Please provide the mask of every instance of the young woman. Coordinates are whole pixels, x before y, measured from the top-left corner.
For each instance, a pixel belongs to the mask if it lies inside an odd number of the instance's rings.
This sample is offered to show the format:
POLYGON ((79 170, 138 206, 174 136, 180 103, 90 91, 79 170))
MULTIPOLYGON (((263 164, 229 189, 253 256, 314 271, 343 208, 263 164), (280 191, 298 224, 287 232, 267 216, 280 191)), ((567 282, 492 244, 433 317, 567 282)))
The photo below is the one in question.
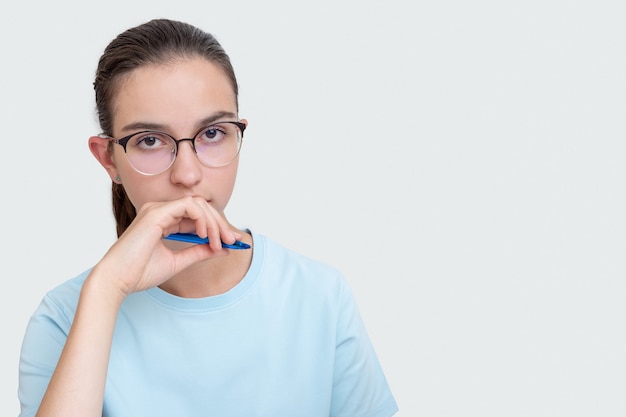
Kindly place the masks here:
POLYGON ((96 103, 102 134, 89 139, 89 148, 111 178, 118 240, 95 266, 47 293, 29 322, 21 351, 19 393, 22 416, 221 416, 347 416, 387 417, 398 410, 345 280, 335 269, 292 252, 254 231, 236 229, 223 214, 234 187, 241 145, 247 121, 238 117, 238 85, 228 56, 213 36, 182 22, 158 19, 124 31, 108 45, 100 59, 94 84, 96 103), (208 244, 185 241, 195 237, 208 239, 208 244))

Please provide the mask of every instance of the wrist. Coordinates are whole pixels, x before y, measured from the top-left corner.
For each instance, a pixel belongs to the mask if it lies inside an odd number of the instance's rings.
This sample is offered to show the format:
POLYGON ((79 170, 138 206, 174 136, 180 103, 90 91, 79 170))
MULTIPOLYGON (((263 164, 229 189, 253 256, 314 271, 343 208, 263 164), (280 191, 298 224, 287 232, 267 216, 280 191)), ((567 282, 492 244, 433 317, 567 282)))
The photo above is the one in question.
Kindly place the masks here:
POLYGON ((107 270, 107 268, 100 264, 97 264, 92 270, 86 279, 81 292, 81 297, 93 295, 102 301, 107 300, 110 302, 111 306, 118 308, 127 296, 128 296, 129 292, 127 288, 123 288, 119 284, 119 280, 113 278, 115 273, 107 270))

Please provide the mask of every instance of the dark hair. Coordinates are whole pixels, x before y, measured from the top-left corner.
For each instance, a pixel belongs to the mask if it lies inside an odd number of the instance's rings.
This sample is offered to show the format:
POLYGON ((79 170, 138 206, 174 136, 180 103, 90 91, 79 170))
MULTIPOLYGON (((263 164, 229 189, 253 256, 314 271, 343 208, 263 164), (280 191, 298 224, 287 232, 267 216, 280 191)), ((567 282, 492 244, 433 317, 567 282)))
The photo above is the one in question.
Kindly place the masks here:
MULTIPOLYGON (((186 23, 165 19, 155 19, 125 31, 112 40, 105 49, 99 61, 94 82, 96 109, 100 127, 105 135, 113 136, 112 127, 113 101, 124 78, 136 68, 150 64, 163 64, 173 62, 181 58, 201 57, 221 68, 230 80, 237 104, 238 86, 232 65, 229 57, 214 36, 186 23)), ((129 199, 122 185, 112 182, 112 202, 118 237, 123 233, 136 216, 136 211, 129 199)))

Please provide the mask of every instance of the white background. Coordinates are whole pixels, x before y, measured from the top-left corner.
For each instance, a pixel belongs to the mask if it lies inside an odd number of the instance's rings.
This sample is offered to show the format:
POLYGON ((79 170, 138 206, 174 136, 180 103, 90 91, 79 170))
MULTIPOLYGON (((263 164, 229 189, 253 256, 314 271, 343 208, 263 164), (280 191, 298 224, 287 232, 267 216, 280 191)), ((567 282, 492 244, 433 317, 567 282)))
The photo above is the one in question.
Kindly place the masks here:
POLYGON ((236 190, 227 213, 233 223, 267 235, 296 250, 339 267, 353 286, 364 318, 401 411, 397 416, 626 416, 625 186, 626 19, 619 1, 340 1, 144 1, 2 3, 0 106, 3 266, 0 416, 18 415, 17 370, 21 340, 29 317, 47 290, 96 263, 116 237, 110 205, 110 180, 88 151, 87 138, 100 130, 95 122, 92 83, 97 60, 108 42, 122 30, 158 16, 185 20, 215 34, 231 56, 241 87, 240 114, 249 120, 236 190))

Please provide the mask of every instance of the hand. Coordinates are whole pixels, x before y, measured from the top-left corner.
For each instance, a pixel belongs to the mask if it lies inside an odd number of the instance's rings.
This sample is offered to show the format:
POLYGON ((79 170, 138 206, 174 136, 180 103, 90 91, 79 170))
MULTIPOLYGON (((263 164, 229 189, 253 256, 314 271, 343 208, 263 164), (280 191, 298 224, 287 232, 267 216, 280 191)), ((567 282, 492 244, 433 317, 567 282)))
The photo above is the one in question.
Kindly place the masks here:
POLYGON ((103 273, 120 293, 122 299, 131 293, 144 290, 159 285, 194 263, 214 257, 227 255, 229 251, 221 247, 221 242, 232 243, 242 236, 234 231, 224 217, 201 197, 186 197, 175 201, 148 203, 141 207, 132 223, 105 255, 96 267, 98 271, 103 273), (195 233, 201 237, 209 237, 210 244, 203 245, 193 245, 179 251, 173 251, 161 239, 169 234, 178 232, 195 233))

